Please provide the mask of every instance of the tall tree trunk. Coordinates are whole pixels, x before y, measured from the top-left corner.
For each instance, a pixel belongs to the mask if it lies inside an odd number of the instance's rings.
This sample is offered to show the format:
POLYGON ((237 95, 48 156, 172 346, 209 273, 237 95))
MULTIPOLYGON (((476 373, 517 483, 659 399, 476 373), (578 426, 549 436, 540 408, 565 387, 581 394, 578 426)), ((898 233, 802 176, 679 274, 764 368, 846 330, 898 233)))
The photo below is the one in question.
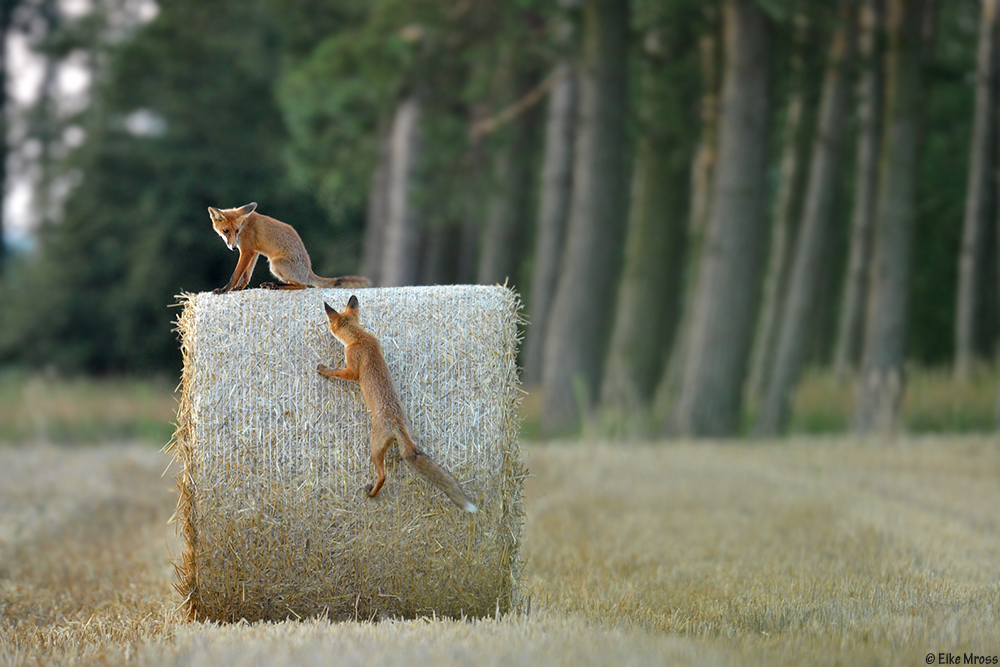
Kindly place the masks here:
POLYGON ((514 153, 520 151, 512 139, 509 145, 497 147, 492 153, 492 176, 487 199, 484 228, 480 240, 479 258, 476 283, 489 285, 504 282, 514 278, 517 264, 515 246, 523 221, 518 210, 524 193, 520 191, 519 176, 524 170, 514 153))
POLYGON ((858 434, 889 433, 895 430, 904 387, 904 359, 911 273, 912 238, 914 219, 922 101, 922 68, 924 47, 925 9, 932 4, 927 0, 888 0, 886 17, 888 48, 886 63, 885 129, 880 170, 875 247, 866 325, 862 370, 853 417, 853 430, 858 434))
POLYGON ((648 407, 663 368, 663 356, 672 346, 680 314, 687 232, 686 207, 687 165, 677 157, 690 153, 692 144, 684 134, 690 123, 686 107, 683 83, 669 67, 669 53, 653 52, 642 63, 640 122, 641 126, 633 171, 630 216, 621 281, 615 303, 615 317, 601 389, 601 410, 611 421, 632 424, 643 409, 648 407))
MULTIPOLYGON (((536 110, 532 108, 512 121, 504 136, 495 137, 504 144, 495 151, 493 181, 486 213, 486 224, 482 240, 477 282, 481 284, 502 284, 509 280, 513 283, 518 281, 522 254, 517 246, 524 229, 530 200, 532 143, 536 121, 536 110)), ((530 89, 530 78, 522 74, 520 84, 514 87, 515 99, 522 95, 530 89)))
POLYGON ((791 262, 791 246, 794 242, 796 220, 801 201, 803 137, 802 133, 805 102, 803 50, 807 47, 808 21, 800 6, 795 19, 795 37, 792 57, 788 100, 786 110, 777 190, 773 211, 767 269, 765 273, 760 314, 758 318, 751 358, 751 369, 747 387, 747 398, 753 403, 761 397, 765 388, 777 344, 777 323, 791 262))
POLYGON ((559 270, 564 234, 572 188, 573 142, 577 106, 578 82, 576 70, 568 60, 557 65, 558 74, 549 97, 547 116, 539 211, 537 220, 533 270, 529 306, 529 327, 527 328, 523 366, 525 387, 533 387, 541 381, 545 335, 559 270))
POLYGON ((702 93, 699 109, 701 127, 698 145, 692 160, 689 229, 692 235, 702 236, 707 225, 713 178, 717 161, 720 91, 718 19, 714 4, 710 3, 705 9, 709 26, 705 33, 699 38, 699 53, 702 93))
MULTIPOLYGON (((457 262, 457 276, 456 280, 458 284, 471 284, 475 282, 480 232, 479 223, 478 206, 470 201, 466 208, 466 213, 459 231, 459 250, 457 262)), ((476 180, 474 175, 472 180, 476 180)))
POLYGON ((0 279, 4 277, 7 261, 8 251, 5 235, 8 223, 5 208, 5 201, 7 189, 8 126, 7 117, 9 112, 7 90, 9 77, 7 51, 7 37, 12 27, 14 10, 17 4, 17 0, 0 0, 0 279))
POLYGON ((725 0, 722 14, 725 42, 725 64, 719 144, 719 162, 715 176, 707 239, 701 263, 687 344, 682 386, 672 417, 675 430, 688 436, 731 435, 738 427, 742 404, 742 395, 759 295, 767 231, 763 213, 769 112, 769 24, 761 9, 751 0, 725 0))
POLYGON ((700 125, 699 138, 690 167, 691 178, 686 257, 681 293, 680 320, 672 344, 665 352, 665 364, 654 400, 654 412, 662 422, 661 434, 671 435, 672 421, 664 418, 668 414, 680 389, 692 316, 695 279, 707 226, 710 197, 717 158, 720 80, 719 69, 719 19, 715 2, 704 6, 707 29, 699 38, 699 53, 701 96, 699 107, 700 125))
MULTIPOLYGON (((484 134, 472 132, 470 142, 464 158, 465 162, 463 176, 466 181, 463 190, 463 218, 461 223, 457 267, 457 283, 462 284, 470 284, 476 282, 480 240, 480 225, 483 209, 482 202, 483 180, 482 176, 484 159, 484 134)), ((488 115, 489 107, 484 102, 473 106, 470 121, 470 128, 475 126, 488 115)))
POLYGON ((420 230, 421 220, 413 199, 417 166, 419 162, 420 140, 419 136, 420 106, 415 97, 409 97, 400 103, 396 110, 391 132, 391 154, 389 184, 388 215, 384 232, 385 244, 379 276, 381 284, 385 286, 413 285, 419 282, 421 235, 420 230))
MULTIPOLYGON (((38 142, 39 150, 37 161, 39 176, 34 188, 34 208, 40 230, 50 229, 58 218, 59 212, 57 208, 60 201, 56 188, 58 165, 56 150, 62 128, 58 116, 59 92, 58 88, 59 58, 56 54, 46 53, 36 101, 32 110, 29 135, 38 142)), ((44 39, 53 39, 59 33, 61 21, 59 2, 55 0, 44 0, 37 6, 37 13, 44 31, 44 39)))
POLYGON ((420 278, 419 283, 423 285, 433 285, 454 284, 457 272, 457 253, 461 237, 458 225, 446 225, 436 225, 424 230, 420 278))
POLYGON ((583 7, 581 92, 574 165, 574 183, 565 250, 544 348, 543 382, 545 397, 544 427, 551 433, 578 427, 582 409, 592 404, 599 384, 606 339, 610 328, 610 317, 596 315, 610 307, 617 283, 627 202, 625 153, 627 109, 628 44, 630 21, 630 4, 622 0, 588 0, 583 7))
POLYGON ((381 284, 382 259, 385 243, 385 235, 389 214, 389 197, 392 151, 392 142, 391 125, 387 122, 381 122, 378 131, 378 152, 377 163, 371 179, 366 217, 363 255, 362 274, 370 279, 375 286, 381 284))
POLYGON ((858 84, 858 123, 853 204, 851 223, 849 258, 844 283, 834 360, 835 376, 842 380, 860 362, 869 281, 874 217, 878 189, 880 141, 882 120, 883 68, 882 51, 879 45, 883 27, 883 0, 863 0, 859 10, 860 35, 859 42, 862 70, 858 84))
POLYGON ((838 170, 844 118, 847 110, 849 87, 849 69, 854 51, 856 27, 853 0, 841 0, 839 8, 839 23, 833 38, 823 85, 817 131, 813 146, 802 223, 796 243, 792 271, 781 310, 778 341, 773 368, 756 428, 756 435, 769 436, 783 431, 789 418, 792 395, 800 376, 811 318, 817 314, 814 307, 818 297, 825 268, 830 264, 829 254, 832 218, 831 211, 838 170))
POLYGON ((996 47, 999 0, 983 0, 979 34, 974 125, 970 153, 970 164, 967 185, 962 241, 959 260, 954 369, 957 378, 965 380, 976 357, 982 356, 983 350, 982 330, 986 303, 983 289, 986 283, 988 257, 995 249, 988 246, 989 228, 993 222, 990 210, 995 197, 995 139, 997 81, 996 47))

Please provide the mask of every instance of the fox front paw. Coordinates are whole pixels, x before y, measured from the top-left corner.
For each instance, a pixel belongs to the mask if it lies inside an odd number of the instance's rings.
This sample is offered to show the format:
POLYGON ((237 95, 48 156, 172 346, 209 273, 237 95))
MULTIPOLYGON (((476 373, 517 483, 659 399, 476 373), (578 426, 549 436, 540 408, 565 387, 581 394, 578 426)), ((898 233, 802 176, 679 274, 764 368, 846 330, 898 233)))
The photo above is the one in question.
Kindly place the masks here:
POLYGON ((366 495, 370 498, 374 498, 375 496, 376 495, 372 493, 374 486, 371 482, 365 486, 365 491, 366 495))
POLYGON ((332 369, 328 368, 328 367, 321 363, 316 366, 317 372, 325 377, 329 377, 329 374, 332 373, 332 369))
POLYGON ((280 287, 277 283, 271 282, 265 282, 260 285, 261 289, 273 290, 280 289, 280 287))
POLYGON ((226 293, 228 291, 224 288, 217 288, 213 290, 212 289, 212 293, 217 295, 226 293))

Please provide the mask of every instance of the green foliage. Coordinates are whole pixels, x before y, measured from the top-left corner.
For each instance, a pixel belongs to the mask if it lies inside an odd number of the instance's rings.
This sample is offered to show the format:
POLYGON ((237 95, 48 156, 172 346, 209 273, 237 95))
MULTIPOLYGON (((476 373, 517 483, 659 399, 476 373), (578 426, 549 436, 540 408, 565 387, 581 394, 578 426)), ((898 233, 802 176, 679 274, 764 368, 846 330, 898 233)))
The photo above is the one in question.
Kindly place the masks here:
POLYGON ((38 256, 7 282, 0 297, 0 359, 90 372, 176 370, 180 364, 168 307, 177 293, 210 289, 224 284, 236 262, 211 230, 206 206, 233 206, 256 200, 261 211, 294 224, 312 250, 317 272, 355 270, 353 260, 328 250, 335 240, 358 233, 357 221, 331 222, 312 197, 291 187, 281 155, 288 138, 272 92, 280 58, 277 36, 268 29, 268 11, 257 3, 181 1, 165 5, 156 19, 111 53, 106 75, 97 87, 95 103, 80 120, 87 132, 86 142, 70 156, 64 172, 78 175, 80 183, 67 200, 64 220, 41 233, 38 256), (158 120, 146 133, 128 129, 136 111, 158 120))
POLYGON ((417 94, 423 106, 418 202, 425 214, 425 224, 438 228, 453 224, 466 213, 464 198, 455 195, 476 176, 468 171, 468 127, 476 104, 493 113, 512 101, 503 95, 504 84, 516 71, 539 66, 551 46, 544 36, 544 14, 554 8, 534 0, 513 4, 486 0, 447 7, 437 0, 379 0, 318 43, 311 52, 291 64, 279 83, 279 101, 290 134, 289 161, 296 184, 313 189, 330 212, 362 211, 368 194, 368 185, 376 160, 379 134, 388 131, 396 104, 406 95, 417 94))
POLYGON ((364 22, 348 32, 337 32, 323 40, 306 58, 289 69, 278 86, 278 99, 290 134, 291 144, 288 152, 293 176, 300 185, 315 189, 327 209, 338 210, 363 207, 367 190, 367 182, 374 167, 380 119, 386 116, 399 87, 399 74, 413 58, 412 49, 398 34, 364 22))
POLYGON ((797 6, 801 4, 801 0, 756 0, 756 3, 772 21, 779 22, 783 22, 790 21, 796 10, 797 6))

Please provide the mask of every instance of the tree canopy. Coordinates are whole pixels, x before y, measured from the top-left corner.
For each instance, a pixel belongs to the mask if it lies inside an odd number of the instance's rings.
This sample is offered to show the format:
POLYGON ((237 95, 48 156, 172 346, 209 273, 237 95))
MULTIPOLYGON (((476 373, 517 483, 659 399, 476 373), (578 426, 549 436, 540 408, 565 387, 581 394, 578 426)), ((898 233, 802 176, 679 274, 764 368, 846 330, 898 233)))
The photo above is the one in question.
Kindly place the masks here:
MULTIPOLYGON (((569 360, 548 375, 548 390, 571 426, 603 409, 645 412, 669 433, 669 414, 710 434, 737 431, 762 396, 777 343, 777 329, 805 215, 822 216, 823 241, 806 244, 817 261, 799 261, 809 286, 809 316, 794 327, 795 357, 807 366, 832 363, 851 248, 851 223, 859 173, 876 190, 879 178, 865 178, 856 157, 862 130, 859 83, 868 71, 892 110, 893 55, 918 47, 922 58, 910 71, 922 113, 905 153, 914 157, 914 189, 900 222, 912 271, 897 289, 906 289, 905 360, 945 364, 955 355, 956 305, 961 297, 958 264, 975 107, 981 123, 995 123, 996 95, 975 106, 977 45, 986 0, 846 0, 838 4, 797 0, 345 0, 265 0, 257 2, 173 0, 146 22, 123 21, 136 2, 101 0, 84 16, 59 16, 57 2, 14 2, 8 32, 34 26, 36 51, 49 65, 77 57, 90 71, 89 103, 82 110, 62 109, 57 98, 40 99, 27 132, 8 134, 8 142, 41 142, 35 204, 60 191, 54 215, 38 215, 35 250, 9 257, 0 280, 0 363, 78 372, 175 372, 180 361, 172 328, 174 295, 222 286, 236 261, 212 232, 206 209, 258 202, 258 209, 297 228, 321 276, 380 270, 378 263, 407 252, 409 282, 504 281, 518 288, 540 330, 525 377, 545 384, 542 358, 569 360), (843 69, 839 160, 823 162, 822 81, 843 69), (837 65, 829 54, 846 21, 873 44, 837 65), (919 31, 894 42, 891 21, 869 22, 906 13, 919 31), (807 186, 811 160, 831 165, 814 194, 807 186), (742 182, 756 192, 747 207, 730 197, 742 182), (728 357, 732 368, 708 382, 703 373, 728 357), (753 112, 756 138, 734 135, 753 112), (703 401, 726 394, 727 416, 703 401), (409 130, 398 124, 404 106, 413 112, 409 130), (604 16, 627 22, 611 36, 604 16), (410 243, 381 254, 404 231, 410 243), (750 138, 758 158, 742 160, 750 138), (752 89, 734 90, 740 82, 759 81, 752 89)), ((986 192, 975 291, 983 299, 972 354, 989 358, 998 326, 995 192, 986 192)), ((992 148, 976 164, 996 164, 992 148)), ((860 350, 844 362, 859 368, 860 350)), ((880 133, 879 150, 894 145, 880 133)), ((794 387, 797 369, 782 376, 794 387)))

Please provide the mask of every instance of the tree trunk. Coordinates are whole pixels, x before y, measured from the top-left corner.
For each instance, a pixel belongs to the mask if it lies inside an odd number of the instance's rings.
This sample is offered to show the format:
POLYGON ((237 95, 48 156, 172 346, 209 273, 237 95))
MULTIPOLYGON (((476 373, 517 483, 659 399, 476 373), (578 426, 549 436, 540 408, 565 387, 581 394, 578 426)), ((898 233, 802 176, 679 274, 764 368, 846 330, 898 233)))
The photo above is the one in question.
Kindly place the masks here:
POLYGON ((385 232, 389 215, 389 193, 392 153, 391 127, 388 123, 382 122, 378 130, 378 154, 376 167, 373 173, 369 193, 365 229, 362 274, 370 279, 375 286, 381 284, 382 259, 385 243, 385 232))
POLYGON ((833 39, 823 85, 817 131, 813 146, 801 228, 796 243, 792 271, 781 310, 778 341, 773 368, 756 430, 758 436, 773 436, 784 430, 789 417, 792 394, 799 380, 811 319, 818 314, 813 306, 818 298, 824 271, 830 262, 829 254, 832 217, 831 212, 839 161, 844 118, 847 110, 849 87, 849 68, 853 57, 856 27, 852 0, 841 0, 838 26, 833 39))
MULTIPOLYGON (((506 135, 496 137, 503 144, 495 151, 493 181, 486 213, 486 224, 482 240, 477 282, 482 284, 518 283, 522 254, 517 242, 523 235, 530 200, 531 184, 531 159, 536 113, 532 108, 512 121, 506 135)), ((521 85, 515 87, 515 99, 529 90, 530 84, 527 77, 521 75, 521 85)))
POLYGON ((717 159, 717 145, 719 122, 719 104, 720 82, 718 62, 719 41, 717 37, 718 20, 712 5, 706 10, 709 26, 708 30, 699 38, 699 53, 702 87, 702 95, 700 103, 700 114, 701 128, 699 141, 692 163, 689 228, 692 235, 702 235, 707 225, 713 178, 717 159))
POLYGON ((424 234, 420 278, 419 283, 423 285, 442 285, 454 283, 457 271, 457 253, 460 240, 460 228, 456 225, 437 225, 425 230, 424 234))
POLYGON ((15 0, 0 0, 0 280, 4 275, 7 262, 8 250, 5 236, 7 231, 7 218, 5 210, 5 195, 7 191, 8 124, 7 117, 9 112, 7 94, 9 74, 8 70, 9 60, 7 56, 7 38, 12 26, 14 9, 17 3, 15 0))
MULTIPOLYGON (((59 218, 61 199, 58 182, 60 160, 58 156, 59 136, 63 128, 60 122, 58 110, 60 99, 59 83, 60 63, 58 54, 47 53, 38 90, 38 97, 32 112, 30 136, 37 140, 39 146, 38 163, 38 179, 35 186, 34 207, 38 223, 38 231, 50 229, 59 218)), ((36 9, 44 31, 45 39, 53 39, 60 33, 62 21, 60 3, 56 0, 43 0, 36 9)))
POLYGON ((864 0, 859 9, 860 36, 859 41, 862 70, 858 86, 858 127, 849 256, 844 285, 834 361, 835 376, 843 380, 860 361, 871 260, 872 233, 878 185, 878 171, 881 129, 883 70, 882 53, 879 44, 883 21, 883 0, 864 0))
POLYGON ((741 411, 742 395, 759 296, 767 230, 763 213, 769 118, 769 24, 761 9, 751 0, 725 0, 722 17, 725 41, 725 64, 719 144, 719 161, 715 176, 707 239, 700 267, 685 355, 683 383, 672 417, 674 429, 681 434, 699 436, 730 435, 738 428, 741 411))
POLYGON ((492 177, 486 206, 485 223, 481 237, 476 282, 480 284, 502 284, 514 277, 516 262, 515 244, 523 221, 518 210, 523 200, 523 192, 519 192, 518 173, 523 169, 514 153, 519 151, 519 147, 509 145, 498 147, 493 152, 492 177))
MULTIPOLYGON (((482 197, 483 188, 484 134, 472 132, 468 149, 464 158, 464 170, 463 177, 465 181, 461 195, 463 199, 463 218, 460 226, 458 247, 457 270, 457 283, 462 284, 470 284, 476 282, 480 240, 480 224, 483 212, 482 197)), ((480 121, 488 116, 489 109, 485 103, 473 105, 469 128, 475 127, 480 121)))
POLYGON ((661 434, 671 436, 672 422, 666 418, 680 389, 693 310, 692 306, 696 272, 700 259, 706 227, 713 177, 717 160, 717 145, 719 118, 719 21, 715 3, 709 3, 704 8, 707 28, 699 39, 699 49, 701 96, 699 107, 700 125, 699 139, 690 167, 691 178, 686 259, 681 290, 680 320, 672 344, 665 352, 665 364, 654 400, 654 412, 661 421, 661 434))
POLYGON ((996 109, 996 52, 998 0, 983 0, 978 46, 974 126, 971 145, 962 239, 959 261, 954 370, 960 380, 966 380, 975 358, 982 356, 984 346, 983 333, 986 308, 984 289, 987 278, 988 256, 994 249, 988 245, 989 229, 993 222, 990 210, 996 193, 994 169, 996 109))
POLYGON ((640 434, 642 429, 629 428, 649 404, 663 368, 663 357, 671 348, 679 320, 687 238, 686 201, 686 164, 678 156, 689 153, 692 144, 684 134, 690 125, 682 80, 662 60, 669 54, 653 53, 641 64, 642 83, 639 136, 632 181, 632 200, 621 281, 615 305, 615 317, 602 384, 601 405, 605 425, 622 426, 629 434, 640 434))
POLYGON ((529 388, 541 382, 545 333, 555 291, 563 245, 563 240, 572 188, 573 141, 578 92, 578 81, 575 69, 571 63, 564 61, 557 66, 558 74, 549 97, 542 174, 539 212, 537 221, 533 272, 529 305, 529 326, 526 332, 523 383, 529 388))
POLYGON ((888 0, 886 17, 888 44, 886 63, 885 129, 880 172, 875 245, 868 307, 862 370, 853 417, 853 429, 858 435, 886 434, 895 430, 904 387, 903 371, 911 273, 912 237, 914 219, 922 101, 922 59, 924 48, 925 7, 931 4, 925 0, 888 0))
POLYGON ((419 280, 421 235, 420 230, 420 216, 413 199, 420 147, 419 132, 420 106, 415 97, 410 97, 398 104, 391 131, 391 155, 389 177, 388 215, 384 232, 385 244, 379 276, 381 285, 386 286, 416 285, 419 280))
POLYGON ((583 37, 580 106, 575 149, 574 180, 567 239, 544 350, 543 381, 545 396, 544 426, 549 433, 577 428, 583 408, 592 404, 599 384, 605 344, 612 318, 604 315, 614 297, 621 258, 623 222, 627 202, 625 153, 627 110, 628 44, 630 21, 629 3, 621 0, 590 0, 583 5, 583 37))
POLYGON ((795 227, 801 202, 803 140, 802 135, 804 105, 804 74, 803 51, 806 47, 808 22, 801 8, 795 18, 795 42, 792 57, 788 100, 786 111, 777 190, 774 207, 767 267, 764 280, 761 310, 757 323, 751 357, 751 370, 747 387, 747 398, 753 403, 760 399, 766 386, 777 343, 779 307, 783 300, 791 263, 790 247, 794 243, 795 227))

